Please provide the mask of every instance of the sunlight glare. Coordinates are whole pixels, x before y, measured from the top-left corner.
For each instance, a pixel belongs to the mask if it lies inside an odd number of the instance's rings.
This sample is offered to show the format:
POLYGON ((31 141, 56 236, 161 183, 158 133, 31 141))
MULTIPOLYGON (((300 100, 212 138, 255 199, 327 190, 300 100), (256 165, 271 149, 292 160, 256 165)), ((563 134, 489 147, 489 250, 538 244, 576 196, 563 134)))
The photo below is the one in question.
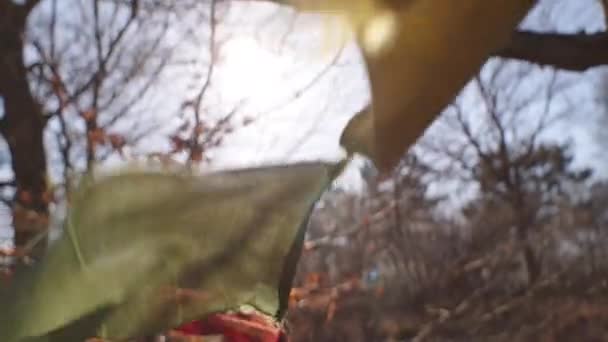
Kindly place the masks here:
POLYGON ((259 103, 271 99, 281 92, 281 85, 285 80, 285 74, 289 65, 286 57, 277 55, 266 49, 252 37, 245 36, 232 38, 222 46, 220 53, 221 57, 219 65, 222 91, 225 95, 236 100, 255 98, 255 102, 259 103))

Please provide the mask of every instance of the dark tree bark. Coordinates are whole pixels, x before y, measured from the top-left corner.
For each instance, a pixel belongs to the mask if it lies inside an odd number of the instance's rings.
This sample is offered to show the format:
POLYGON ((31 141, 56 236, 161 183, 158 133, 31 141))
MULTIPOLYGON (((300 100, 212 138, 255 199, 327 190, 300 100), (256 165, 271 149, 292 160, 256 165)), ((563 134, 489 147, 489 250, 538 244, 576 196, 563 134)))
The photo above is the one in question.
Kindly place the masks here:
POLYGON ((45 122, 41 108, 30 90, 23 56, 24 40, 27 18, 37 1, 28 1, 23 5, 18 5, 9 0, 0 0, 0 94, 3 98, 4 114, 0 122, 0 131, 8 144, 12 161, 12 167, 16 189, 12 210, 13 214, 14 242, 17 251, 24 251, 24 247, 32 248, 28 255, 36 258, 42 255, 46 247, 46 236, 42 236, 48 225, 48 195, 46 158, 43 141, 43 133, 45 122), (41 235, 41 239, 32 247, 33 238, 41 235))
POLYGON ((608 65, 608 32, 601 32, 590 34, 581 33, 579 34, 567 34, 551 33, 528 31, 518 31, 514 33, 510 44, 496 54, 500 57, 522 60, 541 65, 550 66, 561 69, 580 72, 599 66, 608 65))

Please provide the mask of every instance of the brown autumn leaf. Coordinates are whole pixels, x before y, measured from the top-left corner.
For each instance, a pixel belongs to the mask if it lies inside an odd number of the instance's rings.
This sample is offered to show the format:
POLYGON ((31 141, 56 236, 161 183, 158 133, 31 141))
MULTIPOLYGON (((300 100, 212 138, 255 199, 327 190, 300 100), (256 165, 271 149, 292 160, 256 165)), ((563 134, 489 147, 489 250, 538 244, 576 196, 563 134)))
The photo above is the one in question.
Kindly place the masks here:
POLYGON ((426 0, 412 2, 410 7, 398 14, 398 22, 392 46, 383 53, 374 54, 367 51, 366 56, 372 91, 375 130, 376 162, 381 169, 393 169, 407 149, 417 140, 436 117, 454 98, 494 51, 507 44, 511 33, 536 2, 532 0, 514 0, 504 1, 470 0, 465 3, 460 1, 426 0))
POLYGON ((372 109, 362 112, 374 118, 356 117, 344 132, 341 142, 349 153, 362 153, 373 159, 380 171, 387 172, 393 168, 408 149, 477 72, 491 54, 507 43, 513 30, 535 4, 536 0, 505 0, 497 1, 479 0, 457 1, 435 0, 416 0, 399 2, 375 0, 283 0, 299 9, 313 11, 342 11, 349 22, 363 51, 371 85, 372 109))
POLYGON ((97 116, 96 111, 95 109, 90 109, 81 113, 81 117, 86 121, 84 122, 91 122, 95 120, 97 116))
POLYGON ((118 151, 122 150, 122 149, 126 144, 126 139, 123 135, 114 133, 112 133, 107 135, 107 137, 109 141, 112 148, 118 151))
POLYGON ((30 191, 25 190, 21 190, 20 192, 19 190, 18 197, 19 201, 24 204, 31 204, 33 200, 33 197, 30 191))
POLYGON ((307 273, 304 286, 309 289, 316 289, 320 287, 322 281, 323 275, 317 272, 313 272, 308 274, 307 273))
POLYGON ((207 130, 204 124, 203 123, 199 123, 195 126, 194 130, 194 134, 198 136, 199 136, 205 132, 207 130))
POLYGON ((187 141, 184 139, 176 135, 174 135, 169 137, 170 140, 173 147, 172 153, 173 152, 180 152, 185 149, 187 145, 187 141))
POLYGON ((100 144, 100 145, 105 143, 107 137, 104 129, 102 128, 96 128, 91 130, 87 133, 89 141, 94 144, 100 144))
POLYGON ((203 159, 203 148, 198 144, 196 144, 196 145, 192 147, 190 155, 190 160, 194 162, 201 162, 203 159))

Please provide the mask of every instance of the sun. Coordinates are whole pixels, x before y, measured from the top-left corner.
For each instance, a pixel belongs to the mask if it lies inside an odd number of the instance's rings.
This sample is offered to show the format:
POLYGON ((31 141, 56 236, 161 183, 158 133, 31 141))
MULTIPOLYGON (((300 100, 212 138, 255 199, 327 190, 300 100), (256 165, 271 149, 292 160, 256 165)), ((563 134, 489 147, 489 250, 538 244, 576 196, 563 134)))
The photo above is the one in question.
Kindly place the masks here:
POLYGON ((286 57, 278 55, 261 45, 254 37, 246 36, 239 36, 231 39, 223 44, 219 52, 221 57, 217 67, 223 94, 236 99, 250 99, 255 98, 256 102, 271 100, 285 80, 285 74, 289 64, 286 57))

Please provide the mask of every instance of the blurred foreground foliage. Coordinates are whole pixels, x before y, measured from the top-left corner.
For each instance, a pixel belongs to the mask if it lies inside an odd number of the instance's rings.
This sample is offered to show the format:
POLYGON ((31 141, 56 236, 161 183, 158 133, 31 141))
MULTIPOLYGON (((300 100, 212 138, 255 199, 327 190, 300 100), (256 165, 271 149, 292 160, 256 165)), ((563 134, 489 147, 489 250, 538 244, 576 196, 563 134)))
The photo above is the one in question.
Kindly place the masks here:
POLYGON ((3 310, 0 320, 0 340, 6 342, 31 341, 80 341, 93 336, 121 340, 129 338, 153 335, 213 313, 240 310, 244 306, 279 320, 283 313, 303 240, 308 216, 314 204, 333 178, 336 168, 333 164, 309 163, 293 165, 219 172, 198 176, 174 173, 134 171, 94 180, 84 180, 80 190, 74 194, 62 237, 50 247, 47 257, 30 269, 18 274, 0 298, 3 310))

